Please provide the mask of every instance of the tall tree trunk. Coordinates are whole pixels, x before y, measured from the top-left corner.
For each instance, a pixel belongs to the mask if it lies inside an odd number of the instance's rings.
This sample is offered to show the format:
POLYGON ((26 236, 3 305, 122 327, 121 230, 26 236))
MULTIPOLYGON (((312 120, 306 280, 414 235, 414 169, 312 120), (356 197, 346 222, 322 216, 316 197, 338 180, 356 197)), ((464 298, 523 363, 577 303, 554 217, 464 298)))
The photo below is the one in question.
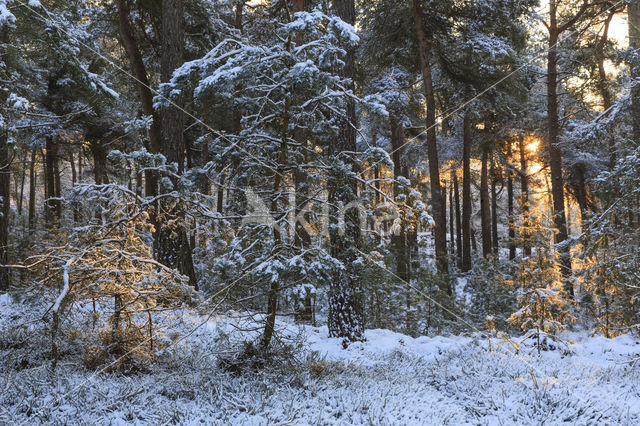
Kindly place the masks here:
POLYGON ((484 257, 488 257, 492 251, 491 218, 488 177, 488 163, 489 151, 485 143, 482 149, 481 171, 480 194, 481 216, 482 251, 484 257))
POLYGON ((427 145, 433 215, 434 213, 435 227, 434 231, 435 237, 436 263, 438 272, 442 274, 448 273, 448 261, 447 256, 445 200, 441 188, 436 132, 436 106, 430 60, 430 51, 425 34, 423 20, 423 8, 420 0, 413 0, 413 11, 415 28, 417 37, 421 63, 421 70, 426 100, 426 109, 427 145))
POLYGON ((45 170, 45 181, 47 197, 45 201, 45 217, 47 225, 51 226, 57 223, 60 218, 59 214, 60 210, 58 206, 60 203, 58 191, 58 187, 59 177, 56 176, 59 170, 57 165, 58 157, 58 152, 57 137, 50 135, 46 137, 46 146, 45 161, 46 165, 45 170))
MULTIPOLYGON (((637 81, 640 77, 640 0, 630 0, 628 3, 628 24, 629 46, 633 51, 633 55, 630 63, 631 77, 632 81, 637 81)), ((631 89, 632 113, 633 136, 636 146, 640 145, 640 84, 634 84, 631 89)))
POLYGON ((509 260, 514 260, 516 256, 515 233, 514 199, 513 178, 513 167, 511 162, 512 158, 512 142, 510 139, 507 143, 507 181, 508 225, 508 238, 509 260))
POLYGON ((530 222, 529 180, 527 155, 523 137, 519 137, 520 169, 521 195, 521 205, 523 216, 522 232, 523 252, 524 257, 530 257, 532 252, 529 228, 530 222))
MULTIPOLYGON (((153 96, 147 72, 140 49, 131 26, 128 0, 116 0, 118 11, 118 20, 120 37, 127 54, 136 81, 136 85, 142 105, 144 114, 152 118, 149 134, 150 143, 148 147, 150 152, 155 153, 160 153, 162 148, 163 143, 159 117, 153 106, 153 96)), ((150 171, 145 174, 146 196, 153 196, 157 195, 157 174, 150 171)))
MULTIPOLYGON (((472 202, 471 197, 471 172, 470 168, 471 150, 471 120, 469 107, 464 111, 463 124, 463 178, 462 201, 462 269, 463 273, 471 270, 471 249, 473 236, 471 229, 472 202)), ((468 98, 470 94, 470 90, 468 88, 465 92, 468 98)))
MULTIPOLYGON (((184 212, 178 207, 170 206, 160 203, 160 207, 163 211, 158 216, 159 222, 163 222, 156 234, 157 260, 166 266, 179 270, 182 274, 188 277, 191 284, 196 287, 196 279, 192 256, 192 251, 187 233, 180 219, 184 216, 184 212)), ((183 0, 162 0, 162 41, 161 64, 161 82, 169 82, 174 70, 183 64, 184 30, 183 26, 184 10, 183 0)), ((184 174, 185 163, 184 116, 180 106, 170 105, 161 109, 160 118, 162 133, 162 147, 161 151, 169 163, 177 164, 178 175, 184 174)), ((173 179, 174 186, 178 184, 177 179, 173 179)))
POLYGON ((36 214, 36 193, 37 175, 36 170, 37 150, 32 148, 31 155, 31 159, 29 173, 29 197, 28 226, 30 231, 34 229, 36 214))
POLYGON ((18 215, 22 215, 24 196, 24 189, 26 178, 26 172, 27 168, 26 165, 29 152, 26 149, 23 156, 20 179, 20 186, 17 203, 18 215))
POLYGON ((462 269, 462 259, 463 247, 462 227, 461 225, 462 221, 461 216, 460 195, 458 179, 457 173, 454 173, 453 176, 454 194, 455 204, 456 226, 456 248, 458 267, 460 269, 462 269))
MULTIPOLYGON (((330 233, 331 254, 345 266, 345 270, 338 272, 330 287, 328 326, 330 336, 344 338, 345 342, 363 340, 364 324, 359 302, 361 282, 358 272, 354 270, 353 263, 359 256, 361 234, 359 226, 359 211, 353 208, 345 212, 344 232, 339 232, 335 226, 330 233)), ((336 206, 345 206, 357 200, 357 181, 350 175, 356 173, 354 160, 346 152, 356 152, 356 135, 354 127, 357 123, 355 104, 352 99, 347 99, 346 118, 340 125, 339 135, 330 148, 330 154, 333 158, 333 170, 329 185, 329 202, 332 211, 331 220, 335 223, 337 216, 336 206)), ((348 24, 355 25, 355 0, 333 0, 333 7, 338 17, 348 24)), ((345 60, 345 65, 341 71, 342 76, 352 80, 349 89, 354 90, 355 66, 355 48, 348 48, 345 60)))
MULTIPOLYGON (((0 265, 4 265, 8 264, 8 235, 9 227, 10 201, 10 181, 11 177, 10 172, 10 153, 8 143, 8 130, 4 128, 0 130, 0 265)), ((6 291, 9 289, 11 280, 8 268, 0 266, 0 291, 6 291)), ((0 29, 2 45, 6 43, 8 39, 8 26, 4 25, 0 29)), ((0 90, 0 105, 5 105, 9 94, 4 90, 0 90)), ((2 53, 0 53, 0 60, 4 59, 2 53)))
MULTIPOLYGON (((399 278, 406 282, 409 280, 408 271, 409 273, 407 250, 407 246, 406 223, 402 217, 399 230, 393 234, 391 238, 394 252, 395 252, 396 272, 399 278)), ((408 178, 402 172, 402 147, 405 141, 404 136, 404 128, 396 116, 390 115, 391 142, 392 156, 392 160, 394 164, 393 171, 394 180, 397 181, 402 176, 408 178)), ((399 195, 397 182, 394 186, 394 199, 399 195)))
MULTIPOLYGON (((599 77, 598 86, 603 102, 604 111, 607 111, 612 107, 612 97, 605 67, 605 50, 608 40, 609 27, 611 22, 617 11, 613 10, 609 14, 603 26, 603 32, 598 45, 598 65, 599 77)), ((616 159, 616 144, 614 136, 612 132, 608 132, 607 136, 609 153, 609 166, 611 171, 615 167, 616 159)))
MULTIPOLYGON (((454 259, 456 250, 455 223, 455 219, 454 198, 453 179, 451 179, 449 186, 449 221, 450 225, 449 227, 450 233, 449 244, 450 248, 449 250, 452 257, 454 259)), ((453 178, 453 171, 452 176, 453 178)))
POLYGON ((495 166, 495 162, 492 158, 491 171, 491 218, 492 240, 492 250, 497 259, 499 255, 499 247, 498 224, 498 213, 497 184, 499 178, 498 173, 495 166))
POLYGON ((548 124, 548 135, 547 146, 551 178, 553 205, 553 216, 556 229, 555 240, 556 244, 562 244, 559 251, 562 275, 565 279, 565 287, 570 296, 574 295, 573 285, 568 278, 571 274, 571 260, 569 246, 562 243, 568 239, 568 233, 565 209, 564 182, 562 166, 562 153, 558 145, 560 128, 559 121, 558 92, 558 56, 557 45, 561 33, 573 26, 579 17, 587 10, 589 3, 585 0, 580 10, 564 24, 560 25, 557 20, 557 0, 549 0, 549 22, 547 26, 549 34, 547 64, 547 102, 548 124))

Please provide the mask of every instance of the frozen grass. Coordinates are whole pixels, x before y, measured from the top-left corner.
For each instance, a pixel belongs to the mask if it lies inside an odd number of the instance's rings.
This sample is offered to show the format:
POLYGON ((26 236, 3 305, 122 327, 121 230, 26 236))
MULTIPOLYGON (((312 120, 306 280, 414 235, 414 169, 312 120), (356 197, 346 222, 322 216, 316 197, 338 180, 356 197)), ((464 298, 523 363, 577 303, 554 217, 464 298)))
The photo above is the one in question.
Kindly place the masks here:
MULTIPOLYGON (((533 348, 525 345, 518 351, 498 339, 489 340, 481 336, 423 337, 415 339, 385 330, 367 330, 367 342, 354 344, 344 351, 339 339, 328 339, 326 327, 303 329, 304 351, 298 354, 298 361, 271 365, 263 370, 232 374, 217 368, 219 357, 226 354, 232 321, 223 317, 212 321, 178 344, 158 354, 151 373, 128 376, 99 374, 94 375, 76 362, 71 348, 52 379, 46 361, 47 340, 36 322, 22 328, 15 325, 35 316, 33 307, 14 303, 2 296, 0 307, 0 424, 158 424, 169 423, 192 424, 601 424, 640 424, 640 377, 634 361, 640 352, 638 340, 626 335, 613 340, 579 334, 567 335, 568 347, 562 350, 544 351, 539 357, 533 348)), ((189 329, 203 318, 196 314, 186 311, 164 319, 180 325, 171 338, 189 329)), ((300 339, 298 328, 279 319, 281 336, 300 339)))

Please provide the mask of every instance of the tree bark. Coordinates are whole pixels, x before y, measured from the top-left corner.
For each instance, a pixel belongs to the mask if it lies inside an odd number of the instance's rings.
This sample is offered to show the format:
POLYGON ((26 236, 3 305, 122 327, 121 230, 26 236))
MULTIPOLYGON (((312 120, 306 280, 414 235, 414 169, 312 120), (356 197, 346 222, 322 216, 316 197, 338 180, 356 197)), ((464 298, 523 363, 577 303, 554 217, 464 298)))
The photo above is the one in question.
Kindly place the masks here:
POLYGON ((36 212, 36 193, 37 175, 36 170, 37 150, 32 148, 31 154, 31 158, 29 174, 29 196, 28 219, 28 225, 30 233, 33 229, 35 224, 36 212))
MULTIPOLYGON (((633 50, 634 54, 630 62, 631 77, 632 81, 637 81, 640 77, 640 0, 630 0, 628 4, 628 23, 629 47, 633 50)), ((632 103, 631 114, 633 129, 633 138, 636 146, 640 145, 640 84, 634 84, 631 89, 631 99, 632 103)))
MULTIPOLYGON (((8 130, 4 129, 0 132, 0 231, 0 265, 4 265, 8 264, 8 239, 9 225, 10 203, 10 163, 11 161, 8 143, 8 130)), ((8 268, 0 266, 0 291, 6 291, 9 289, 11 280, 8 268)), ((8 96, 4 90, 0 91, 0 105, 4 105, 8 96)), ((6 25, 2 30, 3 42, 6 42, 7 35, 6 25)), ((1 55, 0 53, 0 59, 3 59, 1 55)))
POLYGON ((58 158, 58 146, 56 136, 49 135, 46 137, 45 170, 45 181, 47 197, 45 201, 45 217, 47 225, 51 226, 58 223, 61 211, 58 188, 59 190, 59 167, 57 166, 58 158))
POLYGON ((457 256, 458 268, 462 270, 462 261, 463 245, 462 238, 463 240, 461 223, 462 223, 461 215, 460 196, 458 177, 457 173, 453 173, 454 197, 455 205, 456 227, 456 250, 457 256))
MULTIPOLYGON (((179 207, 172 206, 168 207, 160 202, 160 207, 163 211, 158 216, 158 222, 162 222, 156 233, 157 260, 166 266, 176 269, 189 278, 190 283, 195 287, 197 284, 189 239, 181 220, 184 214, 179 207)), ((169 82, 174 70, 182 65, 184 52, 184 30, 183 26, 184 12, 183 0, 162 0, 162 41, 161 64, 161 82, 169 82)), ((180 106, 170 105, 161 109, 160 118, 162 133, 162 153, 166 158, 168 163, 176 163, 179 176, 184 173, 185 152, 184 133, 184 116, 180 106)), ((178 185, 178 179, 173 179, 174 186, 178 185)))
MULTIPOLYGON (((462 270, 464 272, 471 270, 471 249, 473 236, 471 230, 472 201, 471 198, 471 173, 470 169, 471 147, 471 120, 469 108, 464 111, 463 124, 463 179, 462 202, 462 270)), ((468 88, 465 93, 469 96, 470 92, 468 88)))
POLYGON ((491 219, 492 241, 492 252, 498 259, 499 255, 499 247, 498 224, 498 212, 497 185, 499 177, 495 166, 495 162, 492 158, 491 167, 491 219))
POLYGON ((547 71, 547 101, 548 123, 548 135, 547 146, 550 170, 553 204, 553 216, 556 229, 555 240, 556 244, 561 244, 559 251, 562 275, 565 279, 565 287, 570 296, 574 295, 573 286, 568 278, 572 273, 569 246, 563 243, 568 239, 567 223, 565 209, 564 184, 562 165, 562 153, 558 145, 560 128, 559 129, 558 84, 558 56, 557 45, 561 33, 573 26, 579 17, 586 11, 589 4, 585 0, 579 12, 562 25, 557 22, 557 0, 549 0, 549 21, 547 28, 549 33, 548 44, 547 71))
POLYGON ((516 256, 515 233, 514 201, 513 176, 513 168, 511 163, 512 157, 512 142, 510 139, 507 143, 507 181, 508 225, 508 238, 509 260, 514 260, 516 256))
POLYGON ((530 257, 532 252, 528 226, 530 226, 529 220, 530 214, 529 187, 529 180, 527 155, 524 143, 524 137, 519 137, 520 169, 521 195, 521 206, 523 214, 522 234, 523 250, 524 257, 530 257))
POLYGON ((482 149, 481 171, 480 192, 481 218, 482 249, 485 258, 492 254, 491 216, 488 177, 488 163, 489 151, 485 143, 482 149))
POLYGON ((413 0, 413 15, 420 56, 422 77, 426 100, 426 110, 427 145, 431 191, 431 201, 435 224, 434 232, 437 270, 441 274, 448 274, 448 267, 446 233, 446 221, 445 200, 441 188, 436 132, 436 107, 430 60, 430 50, 426 40, 423 22, 423 8, 420 0, 413 0))
MULTIPOLYGON (((331 254, 345 266, 345 270, 337 272, 330 289, 328 326, 330 337, 344 337, 345 342, 362 340, 364 333, 364 322, 359 304, 360 282, 359 274, 353 269, 353 263, 359 256, 361 233, 359 225, 359 211, 353 208, 345 212, 344 232, 340 232, 336 225, 330 231, 331 254)), ((334 225, 337 218, 336 206, 346 206, 357 200, 357 181, 352 176, 356 171, 356 164, 347 152, 356 152, 356 135, 354 127, 357 121, 354 101, 350 97, 347 101, 346 118, 340 125, 339 135, 330 148, 330 154, 334 159, 332 168, 337 175, 330 177, 329 192, 329 202, 332 210, 331 219, 334 225)), ((355 0, 334 0, 333 5, 336 15, 348 24, 355 25, 355 0)), ((345 65, 340 72, 342 76, 351 80, 348 89, 355 90, 355 48, 349 48, 344 59, 345 65)))
MULTIPOLYGON (((142 105, 144 114, 152 118, 149 134, 150 143, 148 148, 151 153, 160 153, 163 144, 159 117, 153 106, 153 96, 146 68, 136 39, 131 26, 128 0, 116 0, 118 11, 118 20, 120 37, 123 45, 127 53, 132 71, 136 81, 136 85, 142 105)), ((157 174, 150 171, 145 174, 146 196, 153 196, 157 195, 157 174)))

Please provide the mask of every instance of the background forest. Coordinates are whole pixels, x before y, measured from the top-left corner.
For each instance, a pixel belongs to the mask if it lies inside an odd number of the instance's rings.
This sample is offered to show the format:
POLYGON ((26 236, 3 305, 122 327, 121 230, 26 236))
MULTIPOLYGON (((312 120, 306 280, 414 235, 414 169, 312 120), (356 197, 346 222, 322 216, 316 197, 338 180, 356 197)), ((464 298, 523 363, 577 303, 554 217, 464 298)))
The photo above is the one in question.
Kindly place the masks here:
POLYGON ((234 348, 217 360, 226 370, 239 371, 291 356, 293 345, 279 324, 327 325, 328 336, 339 338, 345 348, 365 339, 365 329, 386 329, 416 337, 480 332, 505 337, 523 333, 540 350, 558 346, 560 330, 584 330, 609 338, 637 332, 640 275, 640 0, 611 0, 360 0, 0 0, 0 291, 32 308, 28 324, 8 320, 3 326, 3 349, 15 348, 23 331, 42 344, 42 356, 27 363, 55 368, 58 363, 80 358, 88 369, 127 372, 150 367, 162 351, 189 335, 172 331, 172 315, 188 310, 210 318, 223 315, 236 320, 234 348))

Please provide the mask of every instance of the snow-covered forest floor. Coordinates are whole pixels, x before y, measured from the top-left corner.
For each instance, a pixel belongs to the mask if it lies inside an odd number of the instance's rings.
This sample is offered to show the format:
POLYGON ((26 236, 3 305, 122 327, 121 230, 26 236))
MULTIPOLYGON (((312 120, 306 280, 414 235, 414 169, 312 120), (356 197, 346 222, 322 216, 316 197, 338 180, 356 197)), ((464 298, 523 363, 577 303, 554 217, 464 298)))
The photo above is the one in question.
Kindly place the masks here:
POLYGON ((53 378, 46 358, 50 347, 39 318, 46 306, 17 303, 7 295, 0 297, 0 424, 436 424, 640 424, 640 375, 636 361, 640 356, 640 339, 625 335, 612 340, 575 332, 562 335, 564 342, 538 354, 534 347, 524 342, 517 351, 518 338, 507 340, 475 333, 465 336, 413 338, 385 330, 367 330, 367 341, 342 348, 341 340, 328 338, 326 327, 298 327, 285 318, 279 318, 279 335, 291 349, 291 357, 257 369, 233 372, 220 368, 220 360, 235 346, 230 342, 248 334, 237 330, 242 321, 228 316, 211 318, 186 310, 165 316, 165 325, 173 324, 173 330, 165 330, 165 349, 158 352, 150 371, 127 375, 99 373, 85 369, 70 353, 64 354, 53 378))

